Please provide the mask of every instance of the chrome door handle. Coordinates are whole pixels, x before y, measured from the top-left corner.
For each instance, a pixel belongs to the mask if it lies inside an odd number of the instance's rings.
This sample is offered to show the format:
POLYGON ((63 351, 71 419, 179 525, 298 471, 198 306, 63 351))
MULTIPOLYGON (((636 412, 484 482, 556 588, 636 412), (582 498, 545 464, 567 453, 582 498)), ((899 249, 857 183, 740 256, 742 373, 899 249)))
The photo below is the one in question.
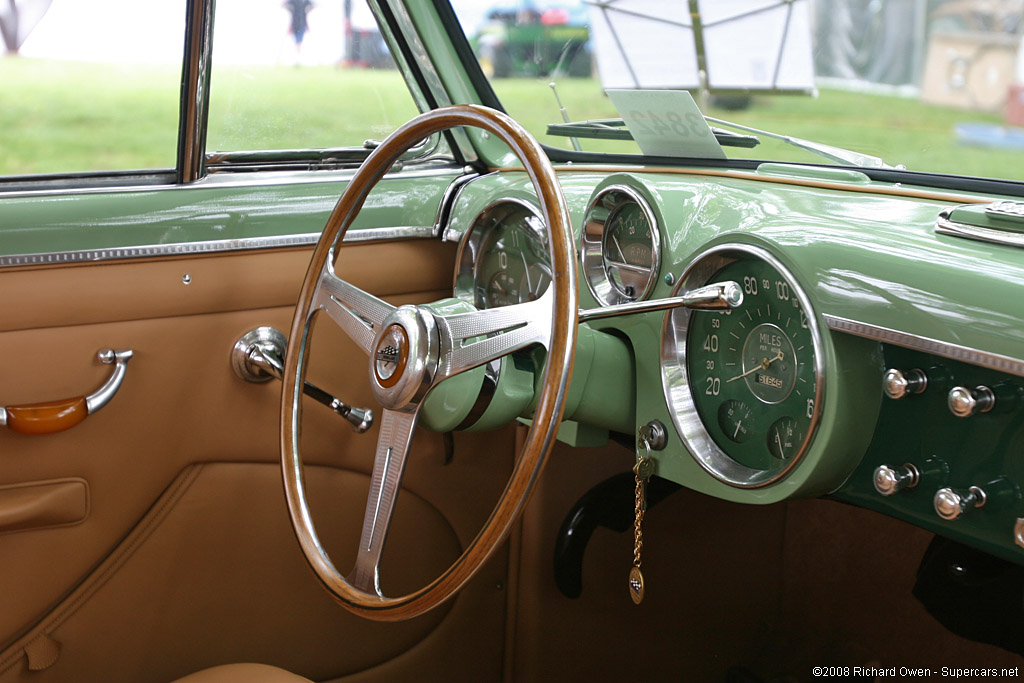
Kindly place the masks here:
POLYGON ((80 423, 88 416, 98 411, 108 403, 118 391, 125 377, 127 364, 133 355, 133 350, 121 350, 103 349, 98 354, 98 358, 103 364, 114 364, 113 371, 105 383, 93 393, 89 395, 43 403, 4 407, 0 407, 0 426, 6 425, 11 430, 19 433, 33 435, 54 433, 68 429, 80 423))
MULTIPOLYGON (((280 331, 268 326, 263 326, 249 331, 238 340, 232 348, 231 357, 232 366, 238 376, 246 381, 256 383, 274 379, 281 380, 283 376, 283 358, 287 343, 286 339, 280 331)), ((352 406, 342 401, 308 381, 304 385, 304 393, 332 410, 351 424, 356 433, 364 433, 372 427, 374 419, 374 413, 371 409, 352 406)))

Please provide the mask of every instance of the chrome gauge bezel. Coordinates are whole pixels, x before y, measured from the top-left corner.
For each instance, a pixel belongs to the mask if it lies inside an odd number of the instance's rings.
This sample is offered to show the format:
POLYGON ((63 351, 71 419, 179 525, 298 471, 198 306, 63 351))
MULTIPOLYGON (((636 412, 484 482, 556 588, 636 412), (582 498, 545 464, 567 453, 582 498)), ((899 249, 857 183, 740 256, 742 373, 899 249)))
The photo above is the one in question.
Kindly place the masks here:
POLYGON ((479 212, 461 238, 457 251, 453 279, 453 296, 479 307, 476 294, 477 274, 480 263, 481 250, 486 244, 491 231, 499 226, 510 210, 524 209, 538 223, 534 230, 540 236, 545 255, 547 255, 547 232, 538 208, 528 201, 517 198, 502 198, 487 205, 479 212))
POLYGON ((698 257, 686 268, 673 292, 673 296, 710 284, 714 275, 727 266, 742 259, 759 259, 775 270, 785 279, 805 314, 814 352, 814 405, 806 436, 797 451, 784 468, 776 470, 759 470, 741 464, 728 455, 714 440, 698 414, 687 364, 687 339, 693 312, 681 307, 666 313, 662 329, 660 360, 663 389, 670 415, 687 450, 701 467, 718 480, 733 487, 750 489, 768 486, 784 478, 801 462, 813 443, 824 409, 826 378, 825 350, 816 314, 807 295, 794 276, 778 259, 761 247, 742 244, 727 244, 711 248, 698 257))
POLYGON ((588 288, 598 303, 605 306, 631 302, 646 299, 653 291, 660 271, 661 237, 657 218, 649 202, 637 190, 625 185, 612 185, 601 190, 591 201, 586 211, 580 241, 580 253, 581 265, 588 288), (630 296, 615 285, 610 275, 604 247, 606 228, 610 218, 618 214, 626 206, 631 203, 639 206, 651 229, 652 265, 645 287, 637 294, 630 296))

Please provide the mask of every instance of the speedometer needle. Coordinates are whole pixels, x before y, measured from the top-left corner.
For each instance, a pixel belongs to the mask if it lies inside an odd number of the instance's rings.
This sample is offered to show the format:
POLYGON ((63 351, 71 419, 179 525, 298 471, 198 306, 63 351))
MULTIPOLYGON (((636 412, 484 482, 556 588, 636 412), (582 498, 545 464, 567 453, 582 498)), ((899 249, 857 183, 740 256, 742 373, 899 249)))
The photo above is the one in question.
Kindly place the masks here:
POLYGON ((784 356, 783 352, 779 350, 776 356, 770 359, 763 358, 760 363, 749 370, 728 380, 727 383, 743 378, 759 370, 767 370, 773 362, 782 360, 784 356))

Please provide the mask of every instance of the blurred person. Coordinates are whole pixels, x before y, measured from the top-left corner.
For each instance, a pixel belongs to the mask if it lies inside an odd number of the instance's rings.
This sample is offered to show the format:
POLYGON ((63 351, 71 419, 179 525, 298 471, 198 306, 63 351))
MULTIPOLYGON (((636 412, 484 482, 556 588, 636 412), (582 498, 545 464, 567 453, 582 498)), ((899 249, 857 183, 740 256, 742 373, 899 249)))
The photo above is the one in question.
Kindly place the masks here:
POLYGON ((284 5, 288 10, 291 16, 291 23, 290 30, 296 45, 297 52, 301 52, 301 48, 304 37, 309 28, 307 16, 309 11, 313 8, 314 4, 311 0, 285 0, 284 5))

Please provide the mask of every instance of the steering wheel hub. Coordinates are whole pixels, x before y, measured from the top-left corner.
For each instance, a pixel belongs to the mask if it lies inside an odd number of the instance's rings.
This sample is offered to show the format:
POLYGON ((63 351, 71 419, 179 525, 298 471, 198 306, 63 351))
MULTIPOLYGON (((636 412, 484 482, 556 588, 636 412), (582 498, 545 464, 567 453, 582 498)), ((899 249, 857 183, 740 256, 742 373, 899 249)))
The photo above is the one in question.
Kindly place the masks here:
POLYGON ((400 379, 408 363, 409 341, 404 328, 398 324, 393 324, 384 330, 377 342, 374 358, 374 369, 377 381, 382 387, 389 388, 395 385, 400 379))
POLYGON ((434 316, 428 311, 414 305, 405 305, 394 310, 384 322, 375 340, 370 365, 370 378, 373 391, 376 397, 385 408, 401 409, 422 399, 434 380, 439 356, 439 337, 434 316))

